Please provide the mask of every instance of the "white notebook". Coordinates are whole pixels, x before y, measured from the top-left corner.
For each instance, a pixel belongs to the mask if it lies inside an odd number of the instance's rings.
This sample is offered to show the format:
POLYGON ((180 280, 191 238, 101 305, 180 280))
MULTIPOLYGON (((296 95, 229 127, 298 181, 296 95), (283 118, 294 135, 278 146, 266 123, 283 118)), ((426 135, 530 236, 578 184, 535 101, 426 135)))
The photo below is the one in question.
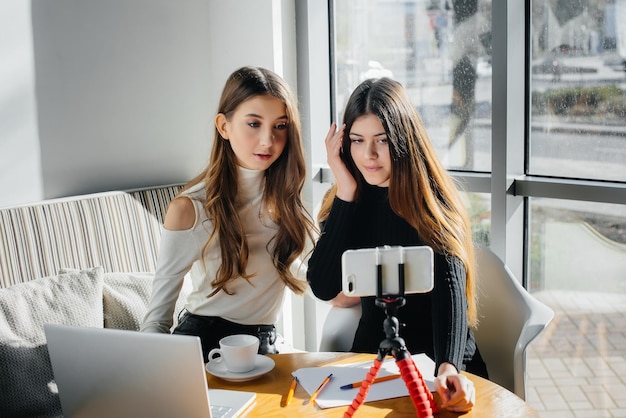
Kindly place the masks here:
MULTIPOLYGON (((364 379, 374 363, 373 361, 329 366, 301 368, 291 374, 299 378, 299 382, 310 396, 325 378, 332 373, 332 379, 317 398, 316 403, 321 409, 350 405, 361 389, 357 388, 344 390, 340 387, 351 383, 360 382, 364 379)), ((409 396, 408 390, 404 381, 400 378, 394 380, 373 384, 366 397, 366 402, 400 397, 409 396)), ((422 353, 412 355, 415 364, 422 376, 429 390, 434 392, 434 380, 435 362, 422 353)), ((388 357, 383 363, 377 377, 400 374, 394 358, 388 357)))
POLYGON ((208 389, 199 337, 177 335, 146 333, 110 329, 44 324, 50 358, 63 412, 66 418, 83 417, 95 418, 100 417, 166 418, 207 417, 236 417, 254 401, 256 393, 240 391, 208 389))

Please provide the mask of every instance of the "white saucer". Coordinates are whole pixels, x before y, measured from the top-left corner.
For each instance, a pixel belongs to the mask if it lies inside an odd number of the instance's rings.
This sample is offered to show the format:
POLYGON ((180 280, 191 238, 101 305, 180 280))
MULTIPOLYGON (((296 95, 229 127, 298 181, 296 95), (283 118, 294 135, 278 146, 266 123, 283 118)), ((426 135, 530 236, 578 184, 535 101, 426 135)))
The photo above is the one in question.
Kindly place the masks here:
POLYGON ((257 355, 255 363, 255 368, 248 372, 238 373, 234 373, 227 370, 225 364, 222 362, 208 362, 206 365, 207 372, 214 376, 221 378, 228 381, 237 382, 243 382, 255 379, 269 372, 275 367, 275 363, 272 358, 262 355, 257 355))

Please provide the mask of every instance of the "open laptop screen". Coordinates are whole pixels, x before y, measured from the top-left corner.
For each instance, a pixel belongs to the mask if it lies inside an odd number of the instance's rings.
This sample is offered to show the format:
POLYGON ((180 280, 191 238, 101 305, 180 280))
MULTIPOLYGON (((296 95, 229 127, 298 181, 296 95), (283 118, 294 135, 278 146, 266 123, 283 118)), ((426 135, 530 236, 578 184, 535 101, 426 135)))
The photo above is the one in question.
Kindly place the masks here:
MULTIPOLYGON (((176 335, 143 333, 132 331, 47 324, 44 326, 52 367, 65 417, 210 417, 210 405, 199 337, 176 335)), ((238 405, 231 405, 236 412, 252 402, 255 393, 233 391, 238 405)))

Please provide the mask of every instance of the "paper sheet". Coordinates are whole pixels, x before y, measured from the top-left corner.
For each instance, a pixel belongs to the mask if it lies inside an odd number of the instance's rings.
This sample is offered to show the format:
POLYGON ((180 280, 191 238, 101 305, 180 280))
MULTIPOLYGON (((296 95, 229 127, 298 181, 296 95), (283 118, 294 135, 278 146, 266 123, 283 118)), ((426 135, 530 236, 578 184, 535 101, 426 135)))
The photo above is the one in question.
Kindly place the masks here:
MULTIPOLYGON (((363 380, 372 366, 374 361, 341 365, 304 368, 299 369, 291 374, 298 377, 299 382, 310 396, 318 388, 320 384, 329 374, 333 374, 332 379, 318 396, 316 402, 320 408, 329 408, 350 405, 361 388, 354 388, 345 390, 340 389, 341 386, 363 380)), ((400 378, 389 381, 377 383, 371 386, 366 398, 366 402, 399 397, 408 396, 408 391, 403 380, 400 378)), ((434 377, 435 365, 434 361, 424 354, 411 355, 430 391, 434 391, 434 377)), ((392 374, 400 374, 394 358, 388 358, 383 363, 377 377, 381 377, 392 374)))

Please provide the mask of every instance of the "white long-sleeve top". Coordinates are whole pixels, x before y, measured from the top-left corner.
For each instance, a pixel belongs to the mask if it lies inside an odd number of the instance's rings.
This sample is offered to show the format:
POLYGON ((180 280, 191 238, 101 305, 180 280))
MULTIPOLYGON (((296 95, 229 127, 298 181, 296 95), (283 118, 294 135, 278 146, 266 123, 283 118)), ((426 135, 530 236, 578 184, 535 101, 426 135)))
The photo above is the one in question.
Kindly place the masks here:
POLYGON ((169 333, 173 322, 174 307, 183 283, 184 276, 190 271, 192 289, 187 299, 186 308, 190 313, 203 316, 218 316, 233 322, 246 325, 257 324, 274 324, 278 319, 285 292, 285 286, 272 262, 272 254, 268 252, 267 244, 277 232, 277 225, 269 218, 262 204, 264 171, 239 168, 239 195, 238 210, 244 229, 249 249, 247 273, 254 273, 254 277, 248 280, 240 277, 227 283, 231 296, 222 291, 211 297, 207 297, 213 290, 211 284, 221 263, 219 238, 215 237, 206 251, 202 261, 202 250, 212 231, 212 226, 203 207, 205 198, 203 181, 184 192, 190 198, 195 207, 196 221, 189 230, 174 231, 163 228, 151 299, 140 331, 169 333))

